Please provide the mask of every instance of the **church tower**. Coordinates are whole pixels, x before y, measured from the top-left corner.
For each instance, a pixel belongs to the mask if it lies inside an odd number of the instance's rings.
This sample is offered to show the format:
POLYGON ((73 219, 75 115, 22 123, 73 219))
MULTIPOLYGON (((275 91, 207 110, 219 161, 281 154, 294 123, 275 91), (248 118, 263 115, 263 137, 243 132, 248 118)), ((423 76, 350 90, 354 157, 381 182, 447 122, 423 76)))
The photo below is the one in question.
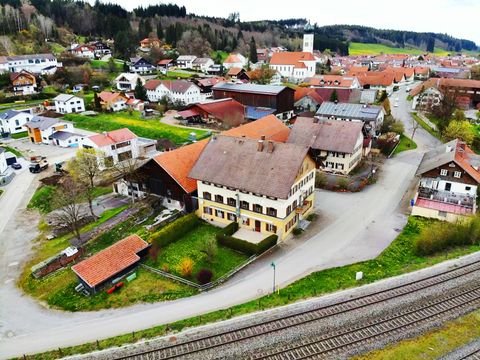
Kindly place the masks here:
POLYGON ((310 33, 306 33, 303 37, 303 52, 313 53, 314 39, 314 34, 310 33))

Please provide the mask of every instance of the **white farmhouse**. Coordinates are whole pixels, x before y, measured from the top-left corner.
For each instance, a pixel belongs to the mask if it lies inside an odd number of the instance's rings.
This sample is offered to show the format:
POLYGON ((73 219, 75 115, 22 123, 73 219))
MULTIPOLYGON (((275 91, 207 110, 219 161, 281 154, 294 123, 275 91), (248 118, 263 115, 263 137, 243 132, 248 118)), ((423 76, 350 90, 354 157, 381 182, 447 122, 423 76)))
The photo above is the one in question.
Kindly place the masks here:
POLYGON ((177 67, 181 69, 193 69, 193 63, 197 58, 196 56, 192 55, 180 55, 176 60, 177 67))
POLYGON ((156 102, 160 101, 164 96, 172 102, 180 102, 186 105, 200 102, 202 99, 200 88, 191 82, 184 80, 150 80, 145 85, 145 87, 149 101, 156 102))
POLYGON ((215 64, 214 61, 210 58, 196 58, 192 63, 192 69, 206 73, 209 68, 215 64))
POLYGON ((7 110, 7 111, 0 113, 0 134, 14 134, 22 132, 26 130, 24 126, 28 121, 32 119, 33 115, 31 113, 19 111, 11 110, 7 110))
POLYGON ((79 113, 85 111, 85 107, 84 100, 81 98, 73 95, 65 94, 59 94, 53 99, 55 103, 55 111, 60 114, 79 113))
POLYGON ((122 73, 116 77, 114 81, 118 90, 123 91, 131 91, 135 89, 138 80, 140 80, 143 86, 145 84, 146 80, 142 77, 139 75, 135 73, 122 73))
POLYGON ((138 137, 131 131, 127 128, 125 128, 90 136, 83 139, 80 144, 81 148, 92 148, 98 150, 99 154, 98 160, 101 168, 103 169, 129 159, 134 159, 139 157, 139 152, 138 137))
POLYGON ((22 55, 10 56, 6 57, 6 67, 4 64, 2 67, 4 71, 8 71, 12 73, 19 72, 23 70, 36 74, 51 74, 55 73, 57 69, 61 64, 57 64, 57 59, 54 55, 50 54, 33 54, 31 55, 22 55))

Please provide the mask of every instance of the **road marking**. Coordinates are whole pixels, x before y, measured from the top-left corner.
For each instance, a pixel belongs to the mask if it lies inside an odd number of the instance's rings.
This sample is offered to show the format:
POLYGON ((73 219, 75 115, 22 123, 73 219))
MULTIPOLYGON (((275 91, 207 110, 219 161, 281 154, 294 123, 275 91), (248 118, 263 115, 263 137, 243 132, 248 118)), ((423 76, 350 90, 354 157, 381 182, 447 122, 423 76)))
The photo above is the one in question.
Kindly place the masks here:
POLYGON ((7 284, 13 282, 14 280, 15 279, 11 278, 4 281, 6 282, 3 283, 7 284))
POLYGON ((14 262, 13 262, 7 265, 9 267, 17 266, 19 263, 18 261, 14 262))

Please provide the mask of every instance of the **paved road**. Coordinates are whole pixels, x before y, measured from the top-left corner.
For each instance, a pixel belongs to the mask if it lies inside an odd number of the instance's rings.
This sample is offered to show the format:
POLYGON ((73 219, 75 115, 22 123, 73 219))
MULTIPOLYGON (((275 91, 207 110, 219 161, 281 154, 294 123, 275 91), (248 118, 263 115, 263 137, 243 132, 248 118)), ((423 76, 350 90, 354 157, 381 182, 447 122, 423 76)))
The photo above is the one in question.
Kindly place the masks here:
MULTIPOLYGON (((360 193, 342 194, 319 191, 316 203, 322 225, 322 230, 308 240, 293 240, 287 243, 276 253, 260 260, 225 284, 209 292, 192 297, 169 302, 137 305, 124 309, 103 311, 92 313, 67 313, 45 309, 28 297, 21 295, 11 282, 0 282, 0 357, 7 357, 73 345, 130 332, 216 310, 247 301, 271 291, 272 283, 271 260, 276 261, 278 285, 284 286, 314 271, 347 264, 375 257, 394 239, 406 222, 407 216, 400 210, 409 200, 408 191, 424 150, 436 144, 418 129, 415 139, 419 144, 419 150, 402 153, 387 162, 381 172, 377 184, 360 193)), ((408 125, 408 113, 398 115, 408 125)), ((5 257, 0 263, 11 261, 5 257)))

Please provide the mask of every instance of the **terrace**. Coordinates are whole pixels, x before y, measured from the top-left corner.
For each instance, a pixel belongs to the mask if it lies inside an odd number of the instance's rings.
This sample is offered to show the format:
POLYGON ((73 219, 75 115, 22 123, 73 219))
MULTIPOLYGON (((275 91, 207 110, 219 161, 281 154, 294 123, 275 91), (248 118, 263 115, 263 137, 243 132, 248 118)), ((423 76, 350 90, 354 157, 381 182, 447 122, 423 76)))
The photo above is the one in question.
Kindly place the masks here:
POLYGON ((464 207, 475 210, 476 198, 477 197, 466 194, 435 190, 430 188, 420 187, 418 193, 418 198, 431 200, 433 201, 456 205, 464 207))

